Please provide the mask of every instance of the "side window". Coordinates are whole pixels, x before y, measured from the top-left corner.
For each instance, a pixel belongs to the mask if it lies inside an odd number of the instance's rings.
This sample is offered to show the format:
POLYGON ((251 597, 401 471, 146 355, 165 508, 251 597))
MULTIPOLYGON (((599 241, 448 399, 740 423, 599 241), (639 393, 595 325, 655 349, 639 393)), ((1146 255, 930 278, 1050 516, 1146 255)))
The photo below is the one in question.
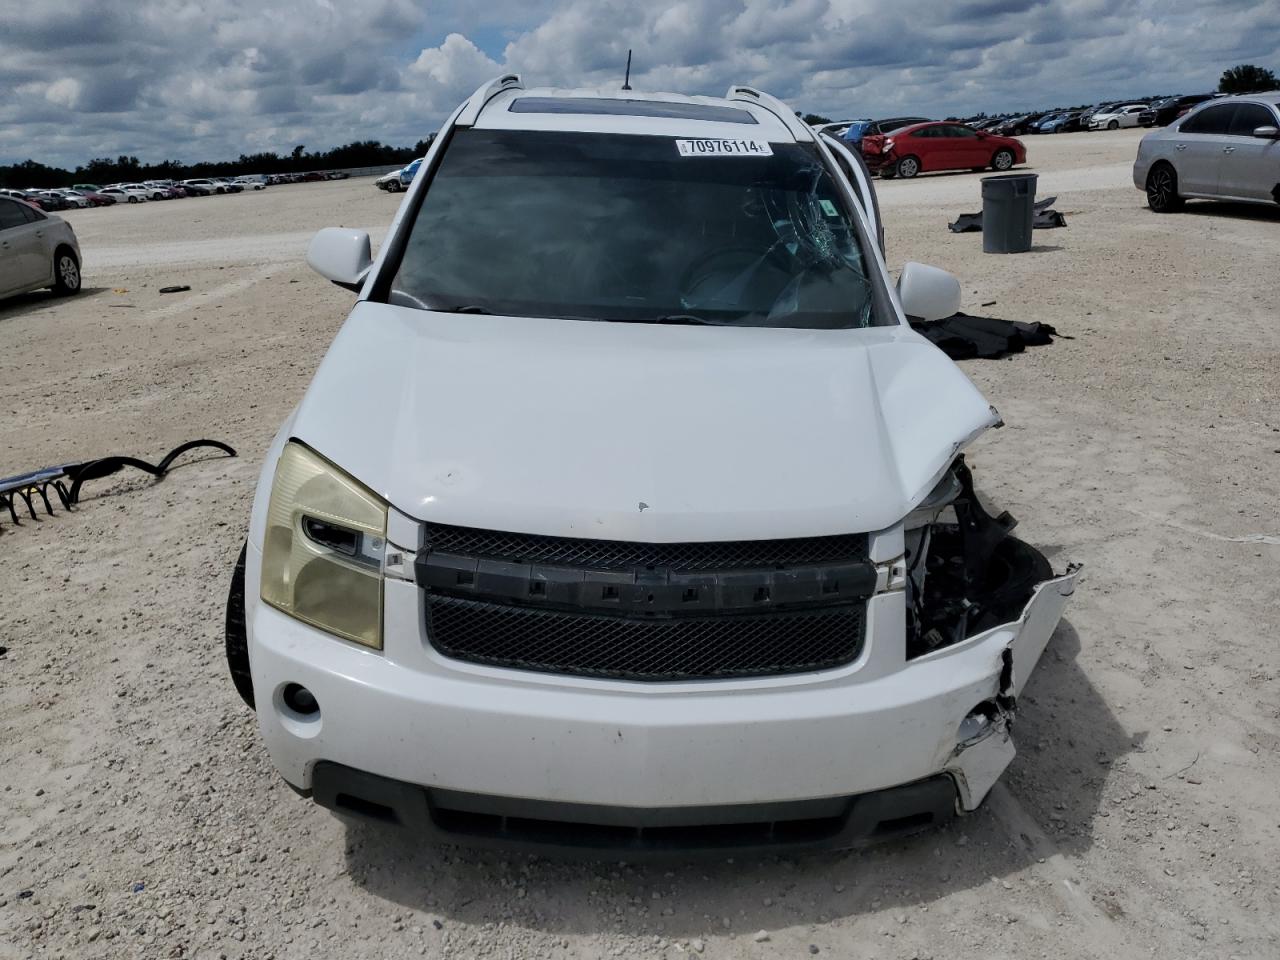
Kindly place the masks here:
POLYGON ((1276 119, 1270 110, 1261 104, 1251 103, 1239 103, 1230 125, 1229 134, 1237 136, 1252 136, 1253 130, 1262 126, 1276 126, 1276 119))
POLYGON ((1235 103, 1206 108, 1194 114, 1184 121, 1179 128, 1179 132, 1201 134, 1226 134, 1230 126, 1232 117, 1236 109, 1235 103))
POLYGON ((0 198, 0 231, 23 225, 29 222, 25 216, 22 209, 24 205, 8 198, 0 198))
POLYGON ((41 211, 25 203, 20 203, 18 206, 28 222, 35 222, 47 219, 46 215, 41 211))
POLYGON ((976 133, 968 127, 957 125, 951 125, 946 128, 946 135, 950 137, 965 138, 972 138, 976 137, 976 133))
POLYGON ((934 138, 940 135, 940 128, 934 127, 924 127, 911 133, 910 136, 914 138, 934 138))

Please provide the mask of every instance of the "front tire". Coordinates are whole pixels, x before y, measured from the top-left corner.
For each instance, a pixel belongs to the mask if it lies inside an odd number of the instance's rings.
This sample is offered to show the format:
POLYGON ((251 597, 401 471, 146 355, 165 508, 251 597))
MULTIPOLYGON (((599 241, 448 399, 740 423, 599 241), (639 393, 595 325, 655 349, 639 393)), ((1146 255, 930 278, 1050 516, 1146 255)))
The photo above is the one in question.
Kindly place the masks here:
POLYGON ((1185 201, 1178 193, 1176 171, 1168 163, 1160 163, 1153 167, 1149 173, 1146 182, 1146 192, 1148 204, 1152 211, 1158 213, 1172 213, 1182 209, 1185 201))
POLYGON ((897 163, 895 168, 895 172, 898 177, 905 179, 911 179, 918 175, 920 171, 920 161, 915 156, 908 156, 900 159, 897 163))
POLYGON ((1119 128, 1119 123, 1117 120, 1113 120, 1108 123, 1107 128, 1109 130, 1115 130, 1119 128))
POLYGON ((225 647, 229 671, 237 693, 251 709, 256 709, 248 654, 245 621, 245 568, 247 544, 242 547, 233 572, 228 597, 225 622, 225 647))
POLYGON ((73 251, 66 246, 57 248, 54 257, 54 284, 53 289, 56 295, 63 296, 70 296, 80 292, 82 281, 79 263, 73 251))
POLYGON ((1001 149, 994 154, 991 164, 992 169, 1003 172, 1011 169, 1015 162, 1015 157, 1011 150, 1001 149))

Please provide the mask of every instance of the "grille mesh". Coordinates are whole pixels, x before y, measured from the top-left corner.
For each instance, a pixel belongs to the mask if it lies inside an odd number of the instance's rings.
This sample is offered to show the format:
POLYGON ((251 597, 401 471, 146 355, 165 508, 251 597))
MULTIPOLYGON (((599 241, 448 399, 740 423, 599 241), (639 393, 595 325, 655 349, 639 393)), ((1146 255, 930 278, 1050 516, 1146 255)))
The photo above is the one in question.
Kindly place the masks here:
POLYGON ((473 557, 499 558, 513 562, 582 566, 600 569, 657 566, 683 571, 765 568, 788 565, 863 560, 868 556, 867 535, 858 534, 774 540, 679 543, 646 543, 566 538, 503 532, 436 524, 428 524, 426 549, 473 557))
POLYGON ((865 602, 815 610, 744 615, 649 619, 537 609, 433 595, 427 595, 427 631, 435 647, 447 656, 478 663, 543 672, 644 681, 680 680, 771 675, 828 669, 851 662, 859 653, 863 640, 865 602))

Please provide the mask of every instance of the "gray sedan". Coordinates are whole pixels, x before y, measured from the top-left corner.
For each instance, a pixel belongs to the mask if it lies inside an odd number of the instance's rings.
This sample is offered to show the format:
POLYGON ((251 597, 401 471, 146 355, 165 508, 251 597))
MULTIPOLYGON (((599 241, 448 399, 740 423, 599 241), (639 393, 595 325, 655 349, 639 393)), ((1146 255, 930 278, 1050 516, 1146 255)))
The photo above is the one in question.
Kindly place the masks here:
POLYGON ((1150 208, 1158 213, 1180 210, 1187 197, 1280 204, 1280 92, 1211 100, 1164 129, 1146 135, 1140 143, 1134 169, 1134 185, 1145 191, 1150 208))
POLYGON ((60 218, 47 215, 29 204, 0 196, 0 298, 51 286, 56 293, 66 295, 77 293, 81 286, 79 245, 71 226, 60 218))

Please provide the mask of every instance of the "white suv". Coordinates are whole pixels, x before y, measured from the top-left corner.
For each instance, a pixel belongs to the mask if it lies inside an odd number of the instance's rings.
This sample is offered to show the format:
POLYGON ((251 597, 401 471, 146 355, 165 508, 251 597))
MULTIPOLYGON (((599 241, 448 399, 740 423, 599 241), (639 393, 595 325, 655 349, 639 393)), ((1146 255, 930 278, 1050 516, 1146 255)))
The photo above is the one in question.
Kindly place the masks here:
POLYGON ((1014 753, 1007 723, 1075 585, 980 506, 960 451, 1001 420, 959 368, 909 327, 904 314, 940 319, 960 308, 959 283, 945 272, 909 262, 895 290, 885 270, 872 184, 856 155, 807 128, 783 103, 750 88, 733 87, 725 98, 526 90, 514 76, 484 86, 455 112, 427 155, 375 262, 365 232, 322 230, 309 250, 312 267, 360 296, 304 396, 269 448, 228 604, 227 654, 237 689, 255 707, 269 756, 291 786, 337 812, 408 825, 431 839, 620 851, 842 846, 917 830, 978 806, 1014 753))

